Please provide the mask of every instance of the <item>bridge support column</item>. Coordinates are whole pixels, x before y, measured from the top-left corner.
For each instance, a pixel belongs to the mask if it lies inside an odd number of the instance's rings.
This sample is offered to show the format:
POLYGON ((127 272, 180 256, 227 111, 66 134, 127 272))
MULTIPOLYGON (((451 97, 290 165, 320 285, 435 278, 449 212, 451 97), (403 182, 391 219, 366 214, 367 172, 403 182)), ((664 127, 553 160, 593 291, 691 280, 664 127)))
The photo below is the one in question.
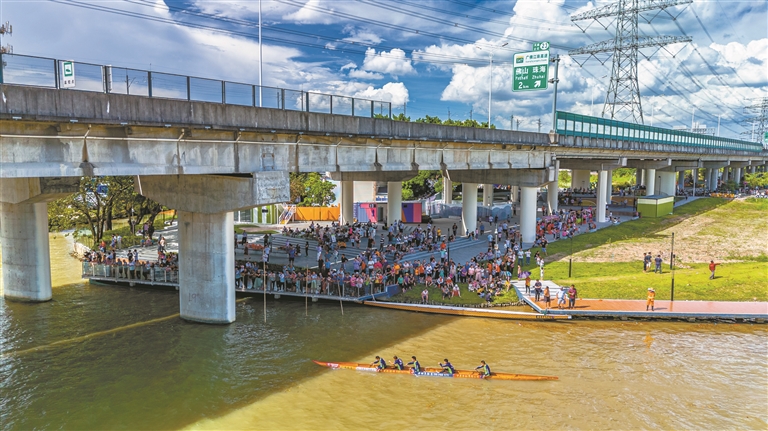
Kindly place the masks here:
POLYGON ((475 231, 477 224, 477 183, 470 183, 462 182, 462 224, 464 229, 465 235, 475 231))
POLYGON ((742 169, 740 168, 735 168, 734 173, 734 180, 739 186, 741 183, 742 173, 742 169))
POLYGON ((211 214, 178 211, 179 255, 179 292, 181 317, 187 320, 206 323, 224 324, 235 322, 234 249, 234 232, 233 216, 231 212, 211 214))
POLYGON ((651 195, 656 194, 656 169, 645 169, 645 176, 646 194, 647 196, 651 195))
POLYGON ((79 186, 79 178, 12 178, 0 180, 0 243, 2 250, 2 291, 5 298, 18 301, 41 302, 50 300, 52 296, 47 207, 47 202, 69 195, 77 191, 79 186))
POLYGON ((657 174, 659 177, 660 182, 659 187, 660 194, 665 194, 669 196, 675 196, 675 172, 658 171, 657 174))
POLYGON ((396 180, 396 182, 387 182, 388 198, 387 210, 388 216, 387 221, 390 225, 401 220, 402 212, 402 182, 396 180))
POLYGON ((583 188, 588 189, 590 186, 590 170, 577 170, 573 169, 572 172, 572 183, 571 185, 572 189, 579 189, 583 188))
POLYGON ((537 209, 537 187, 522 187, 521 200, 520 223, 520 230, 523 243, 533 243, 536 238, 536 226, 535 228, 537 209))
POLYGON ((550 210, 553 214, 557 213, 558 209, 558 197, 559 191, 558 182, 554 181, 547 184, 548 203, 550 210))
MULTIPOLYGON (((686 171, 680 171, 678 172, 677 185, 677 189, 681 189, 684 188, 685 172, 686 171)), ((698 174, 698 169, 694 168, 691 172, 692 172, 692 177, 695 184, 696 181, 696 177, 698 174)))
POLYGON ((610 169, 606 171, 607 173, 606 184, 605 182, 606 190, 606 205, 610 205, 612 201, 612 182, 613 170, 610 169))
POLYGON ((453 204, 452 193, 453 187, 452 182, 449 178, 443 176, 443 200, 444 204, 453 204))
POLYGON ((608 189, 606 184, 608 181, 608 172, 604 170, 600 170, 598 173, 598 181, 596 198, 596 210, 597 222, 601 222, 601 223, 606 221, 606 205, 607 191, 608 189))
POLYGON ((341 182, 341 223, 348 223, 352 224, 354 221, 354 181, 343 180, 341 182))
POLYGON ((494 191, 493 184, 484 184, 483 187, 483 206, 491 206, 492 208, 493 202, 493 195, 494 191))
POLYGON ((180 315, 182 319, 204 323, 227 324, 235 321, 234 264, 234 228, 232 211, 290 200, 288 172, 271 171, 252 174, 252 178, 243 178, 209 175, 140 176, 135 183, 137 192, 178 211, 179 221, 179 289, 180 315))
POLYGON ((0 241, 2 245, 2 269, 4 294, 5 298, 33 302, 41 302, 50 300, 52 296, 47 211, 47 203, 43 203, 0 204, 0 241))
POLYGON ((511 186, 510 189, 510 195, 511 199, 510 200, 515 203, 518 202, 519 188, 518 186, 511 186))
POLYGON ((727 166, 723 168, 722 181, 725 182, 729 181, 730 179, 729 166, 728 168, 727 166))
POLYGON ((717 173, 718 175, 717 169, 708 169, 708 181, 707 188, 710 192, 716 189, 717 181, 717 173))

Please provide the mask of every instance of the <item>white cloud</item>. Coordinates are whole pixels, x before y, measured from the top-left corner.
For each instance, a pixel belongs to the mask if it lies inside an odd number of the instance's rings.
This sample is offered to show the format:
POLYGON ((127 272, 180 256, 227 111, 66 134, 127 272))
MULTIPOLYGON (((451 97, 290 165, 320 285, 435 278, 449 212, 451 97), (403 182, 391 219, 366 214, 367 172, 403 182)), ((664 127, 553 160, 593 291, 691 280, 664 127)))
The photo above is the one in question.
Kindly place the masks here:
POLYGON ((368 80, 373 79, 377 80, 379 79, 383 79, 384 77, 382 74, 364 71, 355 69, 349 71, 348 76, 352 78, 368 80))
POLYGON ((297 11, 281 16, 285 20, 301 24, 331 24, 338 21, 331 15, 314 9, 319 6, 320 2, 319 0, 308 0, 306 4, 297 11))
POLYGON ((367 71, 388 74, 396 77, 415 73, 415 70, 403 50, 395 48, 388 52, 384 51, 378 53, 372 48, 367 48, 362 69, 367 71))
POLYGON ((398 106, 405 104, 409 101, 409 91, 403 83, 399 82, 391 82, 386 84, 381 88, 375 88, 371 86, 354 94, 355 97, 392 102, 393 105, 398 106))

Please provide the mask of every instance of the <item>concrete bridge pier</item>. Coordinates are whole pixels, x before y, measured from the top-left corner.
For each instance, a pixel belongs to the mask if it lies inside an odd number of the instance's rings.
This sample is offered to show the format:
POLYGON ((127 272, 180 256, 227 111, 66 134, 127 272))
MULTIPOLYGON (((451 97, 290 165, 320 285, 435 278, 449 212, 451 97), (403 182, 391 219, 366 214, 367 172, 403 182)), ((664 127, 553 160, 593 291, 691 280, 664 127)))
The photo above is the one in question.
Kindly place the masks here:
POLYGON ((401 220, 402 216, 402 181, 387 182, 388 197, 387 210, 388 214, 387 221, 390 225, 401 220))
POLYGON ((559 161, 555 160, 554 165, 555 180, 547 184, 547 189, 548 203, 550 211, 554 214, 558 211, 559 177, 559 161))
POLYGON ((605 184, 606 188, 606 204, 610 204, 611 200, 612 192, 612 182, 613 170, 608 168, 607 172, 607 176, 605 184))
POLYGON ((537 194, 538 187, 522 187, 521 197, 520 220, 520 230, 522 237, 522 241, 525 243, 533 243, 536 238, 536 230, 537 194))
POLYGON ((47 207, 47 202, 64 197, 77 191, 79 184, 79 178, 16 178, 0 180, 0 241, 2 248, 2 291, 5 298, 18 301, 41 302, 50 300, 52 296, 47 207))
POLYGON ((571 189, 590 188, 590 176, 591 172, 589 170, 571 169, 572 174, 571 189))
POLYGON ((608 171, 604 170, 600 170, 598 173, 597 198, 596 201, 596 210, 597 222, 601 223, 606 221, 606 215, 607 193, 608 171))
POLYGON ((477 225, 477 183, 472 183, 462 182, 462 224, 465 234, 468 234, 476 229, 477 225))
POLYGON ((658 170, 657 173, 660 182, 659 187, 659 194, 665 194, 669 196, 675 196, 675 172, 670 172, 658 170))
POLYGON ((447 177, 443 177, 443 200, 444 204, 452 204, 453 202, 452 195, 453 187, 451 179, 447 177))
POLYGON ((136 179, 136 192, 178 210, 179 258, 179 287, 180 317, 186 320, 204 323, 227 324, 235 321, 234 254, 234 228, 232 211, 289 200, 289 181, 287 172, 274 171, 257 173, 249 177, 196 175, 141 176, 136 179))
POLYGON ((653 195, 657 193, 656 186, 656 169, 646 168, 645 171, 645 175, 646 195, 653 195))
MULTIPOLYGON (((677 188, 683 188, 684 186, 685 175, 685 171, 683 170, 678 172, 677 184, 677 188)), ((691 170, 692 174, 692 178, 695 185, 697 174, 698 176, 698 169, 695 168, 691 170)))
POLYGON ((345 180, 340 182, 341 184, 341 223, 353 223, 354 219, 354 181, 345 180))
POLYGON ((483 184, 483 206, 492 207, 493 203, 494 190, 493 185, 494 184, 483 184))

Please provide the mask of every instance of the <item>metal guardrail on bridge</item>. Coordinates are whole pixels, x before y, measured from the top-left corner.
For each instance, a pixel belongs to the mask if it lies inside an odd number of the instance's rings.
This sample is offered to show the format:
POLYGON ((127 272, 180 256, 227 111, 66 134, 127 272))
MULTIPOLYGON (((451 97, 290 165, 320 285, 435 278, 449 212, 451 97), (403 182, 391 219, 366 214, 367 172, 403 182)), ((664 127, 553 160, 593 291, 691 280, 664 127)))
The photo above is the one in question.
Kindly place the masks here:
POLYGON ((673 145, 706 149, 716 149, 742 151, 759 153, 763 151, 763 144, 735 139, 718 137, 676 130, 662 128, 570 113, 557 111, 557 135, 602 139, 673 145))
MULTIPOLYGON (((68 89, 106 93, 207 102, 309 112, 372 118, 378 115, 388 118, 392 117, 392 107, 390 102, 280 88, 205 78, 80 62, 71 62, 75 75, 74 85, 68 89)), ((0 57, 0 83, 61 89, 65 87, 62 71, 63 64, 70 61, 51 58, 2 53, 0 57)))

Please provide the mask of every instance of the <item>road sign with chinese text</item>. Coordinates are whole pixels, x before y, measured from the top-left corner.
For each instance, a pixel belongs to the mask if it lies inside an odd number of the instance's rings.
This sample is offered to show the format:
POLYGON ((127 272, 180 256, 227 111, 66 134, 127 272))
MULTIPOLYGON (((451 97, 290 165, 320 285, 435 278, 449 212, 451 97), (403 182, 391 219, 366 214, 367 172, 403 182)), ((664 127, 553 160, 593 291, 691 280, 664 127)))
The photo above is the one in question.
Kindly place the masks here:
POLYGON ((70 61, 61 61, 61 88, 71 88, 75 87, 75 69, 74 62, 70 61))
MULTIPOLYGON (((540 90, 547 89, 548 79, 548 70, 550 58, 549 50, 539 50, 530 52, 518 53, 514 55, 513 66, 513 91, 519 91, 540 90)), ((538 43, 539 47, 546 42, 538 43)))

